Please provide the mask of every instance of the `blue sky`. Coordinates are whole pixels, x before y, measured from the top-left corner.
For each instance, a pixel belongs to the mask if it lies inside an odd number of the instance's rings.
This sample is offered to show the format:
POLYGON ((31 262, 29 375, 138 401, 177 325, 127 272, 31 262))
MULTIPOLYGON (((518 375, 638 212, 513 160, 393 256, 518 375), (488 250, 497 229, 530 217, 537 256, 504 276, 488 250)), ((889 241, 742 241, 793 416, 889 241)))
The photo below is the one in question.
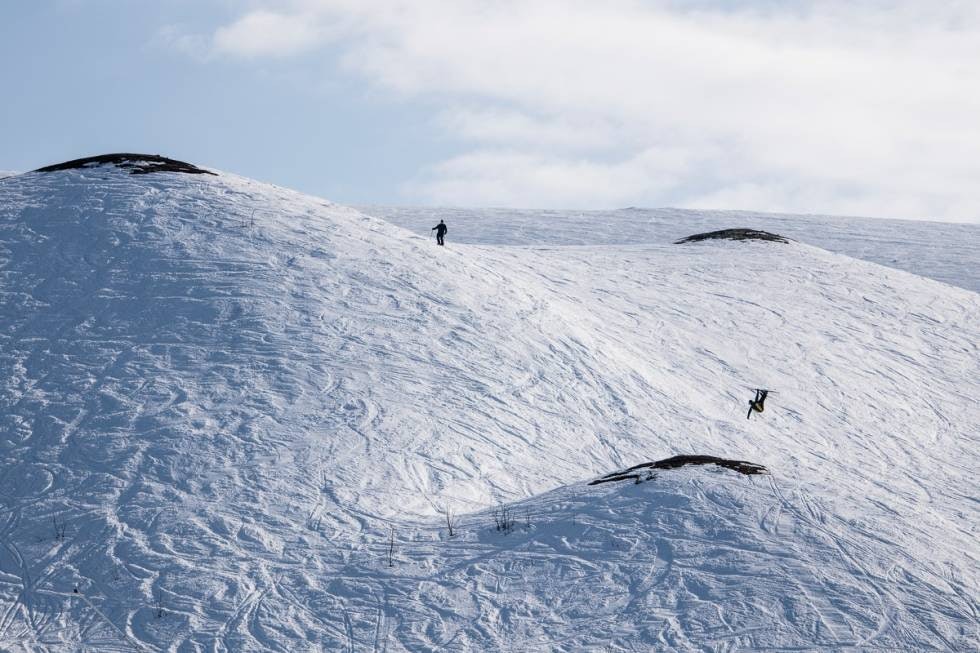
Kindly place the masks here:
POLYGON ((168 25, 204 33, 236 17, 231 4, 192 1, 128 2, 110 0, 38 2, 6 2, 0 5, 0 77, 7 92, 0 106, 0 169, 27 170, 58 161, 114 150, 159 153, 299 189, 348 203, 407 201, 398 188, 406 174, 453 152, 452 144, 427 119, 426 107, 387 98, 359 79, 338 72, 331 54, 299 60, 245 61, 232 57, 197 58, 174 48, 165 38, 168 25))
POLYGON ((820 1, 542 0, 531 2, 468 0, 158 0, 41 0, 0 4, 0 80, 5 91, 0 107, 0 169, 22 170, 81 156, 118 150, 159 153, 310 192, 343 203, 589 208, 679 206, 980 221, 980 64, 980 10, 975 2, 922 3, 909 0, 820 1))

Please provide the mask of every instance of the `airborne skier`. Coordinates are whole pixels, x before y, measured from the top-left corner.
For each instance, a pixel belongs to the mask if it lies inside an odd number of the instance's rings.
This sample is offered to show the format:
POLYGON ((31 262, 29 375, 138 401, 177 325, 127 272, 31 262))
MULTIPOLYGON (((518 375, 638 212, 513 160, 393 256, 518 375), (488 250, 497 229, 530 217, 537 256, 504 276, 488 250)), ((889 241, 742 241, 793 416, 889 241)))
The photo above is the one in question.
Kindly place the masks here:
POLYGON ((760 413, 764 411, 764 403, 769 393, 769 390, 761 389, 756 389, 755 391, 756 395, 754 400, 749 400, 749 409, 747 415, 747 419, 750 418, 753 411, 760 412, 760 413))

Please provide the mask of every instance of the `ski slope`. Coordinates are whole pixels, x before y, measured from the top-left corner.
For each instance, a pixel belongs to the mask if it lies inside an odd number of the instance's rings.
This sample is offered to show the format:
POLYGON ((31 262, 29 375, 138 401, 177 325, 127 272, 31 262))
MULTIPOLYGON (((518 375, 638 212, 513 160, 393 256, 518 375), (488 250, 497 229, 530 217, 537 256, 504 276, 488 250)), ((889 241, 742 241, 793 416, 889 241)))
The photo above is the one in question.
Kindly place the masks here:
POLYGON ((504 245, 596 245, 667 244, 689 235, 736 227, 744 227, 771 231, 831 251, 910 272, 980 293, 980 224, 932 222, 835 216, 770 214, 741 211, 630 208, 611 211, 544 211, 540 210, 424 208, 375 206, 362 208, 366 212, 425 235, 440 218, 453 227, 450 242, 504 245))
POLYGON ((503 246, 489 230, 482 244, 455 244, 452 220, 447 247, 356 210, 222 172, 218 177, 161 173, 138 176, 106 166, 23 176, 0 180, 0 651, 496 651, 975 650, 978 639, 978 441, 980 437, 980 294, 804 244, 734 242, 503 246), (751 478, 711 466, 666 471, 643 483, 587 486, 589 479, 635 464, 683 453, 719 455, 765 464, 772 475, 751 478), (744 418, 751 387, 775 388, 763 414, 744 418), (507 532, 494 528, 506 511, 507 532))

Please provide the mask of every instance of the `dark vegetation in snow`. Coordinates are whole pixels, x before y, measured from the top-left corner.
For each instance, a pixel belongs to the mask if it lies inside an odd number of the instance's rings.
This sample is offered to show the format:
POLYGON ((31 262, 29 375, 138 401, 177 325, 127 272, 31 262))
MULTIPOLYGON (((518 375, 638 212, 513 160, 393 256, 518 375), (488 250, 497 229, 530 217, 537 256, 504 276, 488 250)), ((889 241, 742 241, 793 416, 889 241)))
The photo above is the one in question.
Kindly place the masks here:
POLYGON ((713 239, 744 240, 760 240, 787 243, 788 239, 780 235, 758 230, 743 228, 734 228, 692 235, 674 242, 677 244, 696 242, 713 239))
POLYGON ((77 159, 40 168, 34 172, 50 172, 74 169, 110 164, 123 169, 129 169, 132 174, 146 174, 154 172, 177 172, 191 174, 216 174, 188 163, 156 155, 128 153, 115 153, 77 159))
POLYGON ((590 485, 626 480, 633 480, 638 482, 642 479, 641 470, 665 470, 674 469, 688 465, 715 465, 730 469, 746 475, 768 474, 768 470, 764 466, 746 461, 733 460, 705 455, 679 455, 669 458, 654 462, 642 463, 621 471, 615 472, 591 481, 590 485))

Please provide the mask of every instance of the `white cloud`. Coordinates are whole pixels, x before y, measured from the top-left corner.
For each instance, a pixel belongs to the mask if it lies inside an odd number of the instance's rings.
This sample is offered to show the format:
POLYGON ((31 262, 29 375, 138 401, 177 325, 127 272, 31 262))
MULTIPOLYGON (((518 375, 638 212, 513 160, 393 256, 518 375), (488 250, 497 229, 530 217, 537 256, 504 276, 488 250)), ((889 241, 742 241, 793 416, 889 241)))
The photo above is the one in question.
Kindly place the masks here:
POLYGON ((612 147, 622 139, 613 125, 601 121, 601 117, 591 117, 586 121, 578 120, 574 117, 556 116, 546 117, 515 110, 493 107, 472 106, 447 109, 441 113, 440 124, 464 140, 482 144, 501 145, 519 143, 541 149, 583 151, 612 147))
POLYGON ((688 3, 662 1, 502 0, 299 0, 276 4, 284 13, 255 12, 215 34, 215 46, 226 52, 251 56, 300 52, 329 35, 344 44, 343 66, 407 98, 440 98, 450 107, 436 118, 472 151, 429 169, 408 186, 421 199, 437 203, 596 206, 679 204, 723 208, 980 219, 980 81, 980 8, 973 2, 922 3, 908 0, 688 3))
POLYGON ((211 43, 206 37, 186 30, 182 25, 166 25, 158 30, 150 45, 157 46, 177 51, 184 55, 200 60, 206 60, 210 55, 211 43))
POLYGON ((612 163, 597 162, 584 158, 558 157, 503 150, 480 150, 446 161, 435 168, 429 178, 413 183, 414 188, 437 203, 464 206, 484 205, 535 208, 598 208, 618 205, 622 198, 662 193, 682 182, 684 176, 692 171, 695 160, 692 152, 660 148, 644 151, 626 160, 612 163))
POLYGON ((309 50, 316 46, 326 34, 315 17, 302 14, 283 14, 260 10, 246 14, 228 26, 219 28, 214 35, 214 47, 218 52, 247 57, 270 56, 290 56, 309 50))

